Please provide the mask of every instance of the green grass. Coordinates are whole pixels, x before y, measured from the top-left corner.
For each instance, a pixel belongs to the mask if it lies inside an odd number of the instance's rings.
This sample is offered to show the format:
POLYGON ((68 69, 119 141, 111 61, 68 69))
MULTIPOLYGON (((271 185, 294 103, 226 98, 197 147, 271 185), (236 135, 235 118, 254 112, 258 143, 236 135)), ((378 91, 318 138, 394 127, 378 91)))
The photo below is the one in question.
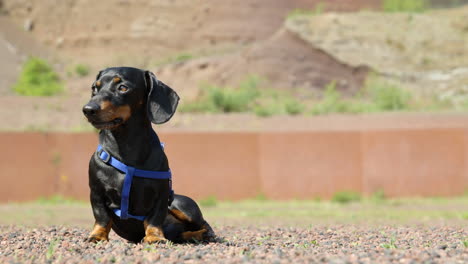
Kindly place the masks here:
POLYGON ((46 259, 50 261, 54 256, 55 252, 55 250, 58 245, 59 240, 57 239, 55 239, 51 241, 47 249, 46 254, 46 259))
POLYGON ((248 76, 235 87, 225 87, 207 84, 203 85, 197 98, 190 102, 183 102, 180 107, 181 112, 219 113, 229 113, 238 112, 253 113, 261 117, 267 117, 275 115, 323 115, 339 113, 346 114, 360 114, 386 112, 451 111, 468 111, 468 97, 461 97, 456 94, 449 96, 442 96, 433 92, 418 93, 399 84, 374 74, 370 74, 361 89, 353 93, 347 92, 346 94, 339 90, 334 80, 324 87, 322 94, 318 95, 309 91, 303 92, 296 88, 291 91, 269 88, 266 80, 254 75, 248 76))
POLYGON ((81 77, 85 77, 85 76, 89 75, 90 71, 90 70, 89 66, 82 64, 77 64, 74 69, 74 73, 75 72, 77 76, 81 77))
POLYGON ((237 88, 225 87, 221 87, 213 85, 206 85, 202 86, 201 93, 199 97, 195 101, 183 104, 181 106, 180 110, 183 112, 205 112, 220 113, 243 112, 249 111, 253 106, 254 101, 258 98, 260 94, 258 88, 260 80, 257 76, 250 76, 242 81, 237 88))
POLYGON ((31 57, 23 64, 22 71, 17 82, 13 87, 14 92, 20 95, 31 96, 52 96, 63 92, 64 88, 57 73, 53 69, 45 60, 35 57, 31 57))
POLYGON ((181 104, 180 111, 185 112, 223 113, 244 112, 252 112, 260 116, 264 117, 281 114, 295 115, 300 114, 305 110, 305 106, 298 100, 286 92, 265 88, 261 88, 264 84, 264 80, 259 77, 254 75, 250 75, 240 82, 236 88, 224 87, 206 84, 202 86, 200 95, 194 101, 181 104))
POLYGON ((229 219, 242 222, 242 219, 260 223, 273 223, 279 220, 293 224, 320 223, 339 223, 358 222, 381 223, 421 222, 439 220, 445 220, 466 221, 463 217, 461 208, 468 201, 466 197, 459 197, 457 198, 411 198, 389 199, 382 203, 377 204, 368 198, 363 198, 359 201, 351 203, 341 203, 330 201, 325 201, 317 202, 308 200, 278 201, 269 200, 261 201, 255 199, 232 202, 222 201, 218 203, 216 207, 210 207, 202 208, 204 215, 209 219, 229 219))
POLYGON ((158 61, 154 63, 156 65, 154 66, 159 66, 176 63, 180 63, 194 59, 201 56, 202 55, 195 55, 191 53, 187 52, 182 52, 177 54, 169 56, 158 61))
POLYGON ((426 0, 384 0, 383 3, 383 10, 386 12, 411 12, 409 13, 418 12, 422 12, 428 9, 428 4, 426 0))
MULTIPOLYGON (((202 208, 204 217, 212 223, 224 223, 240 225, 258 224, 267 225, 276 225, 280 223, 286 225, 308 226, 312 224, 353 223, 367 223, 371 224, 394 223, 421 223, 437 221, 451 221, 455 223, 467 224, 468 219, 464 218, 465 209, 468 202, 468 196, 450 198, 386 198, 382 203, 375 203, 370 197, 364 197, 359 201, 351 203, 339 203, 326 200, 317 201, 311 200, 299 200, 279 201, 254 198, 247 200, 235 201, 219 201, 214 197, 197 201, 202 208)), ((78 201, 57 196, 26 203, 20 203, 0 204, 0 214, 2 214, 0 225, 18 224, 27 226, 50 225, 80 226, 86 228, 94 221, 91 206, 88 201, 78 201)), ((466 238, 461 237, 460 242, 466 241, 466 238)))
POLYGON ((378 111, 392 111, 407 110, 411 108, 410 104, 412 97, 410 92, 396 85, 374 78, 371 78, 367 81, 363 91, 364 96, 368 96, 371 101, 371 107, 373 107, 378 111))
POLYGON ((334 194, 331 200, 331 201, 343 204, 347 203, 360 201, 361 199, 362 198, 360 193, 352 191, 342 191, 334 194))
POLYGON ((198 203, 199 205, 203 207, 213 207, 217 205, 218 203, 218 201, 216 197, 212 195, 198 201, 198 203))
POLYGON ((175 62, 182 62, 187 61, 194 58, 194 56, 192 54, 188 53, 180 53, 173 57, 172 61, 175 62))
POLYGON ((383 190, 379 190, 375 192, 370 196, 370 198, 371 200, 377 203, 380 203, 385 201, 386 200, 386 196, 384 191, 383 190))
POLYGON ((311 113, 314 115, 320 115, 332 113, 340 113, 353 112, 351 106, 352 108, 352 103, 344 98, 340 92, 336 88, 336 82, 332 82, 326 86, 323 94, 322 99, 314 104, 311 113))
POLYGON ((290 19, 295 18, 299 16, 313 16, 323 14, 325 10, 326 6, 326 2, 321 2, 317 4, 313 10, 307 9, 296 8, 287 13, 287 19, 290 19))
POLYGON ((410 110, 416 107, 412 103, 413 95, 407 90, 376 77, 371 76, 366 82, 364 87, 357 93, 354 96, 346 97, 336 89, 336 83, 332 82, 327 85, 321 99, 314 104, 310 113, 314 115, 320 115, 334 113, 363 113, 384 112, 410 110))
POLYGON ((393 235, 393 237, 391 237, 389 242, 387 243, 385 243, 381 244, 382 247, 386 249, 396 249, 398 248, 396 244, 396 239, 393 235))
POLYGON ((41 197, 34 201, 32 202, 41 205, 53 205, 70 204, 83 203, 82 201, 74 199, 69 197, 65 197, 60 195, 51 195, 53 196, 41 197))

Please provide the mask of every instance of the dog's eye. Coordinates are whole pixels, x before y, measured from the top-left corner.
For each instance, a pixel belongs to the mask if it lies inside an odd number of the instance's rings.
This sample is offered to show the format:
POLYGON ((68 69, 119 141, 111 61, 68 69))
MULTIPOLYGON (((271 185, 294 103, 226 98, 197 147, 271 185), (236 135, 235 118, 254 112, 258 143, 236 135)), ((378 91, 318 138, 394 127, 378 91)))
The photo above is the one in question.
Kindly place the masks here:
POLYGON ((93 96, 94 95, 98 93, 98 88, 97 87, 93 85, 91 88, 93 96))
POLYGON ((119 85, 121 86, 117 86, 119 87, 117 88, 119 92, 120 92, 124 93, 128 91, 128 87, 127 87, 123 85, 119 85))

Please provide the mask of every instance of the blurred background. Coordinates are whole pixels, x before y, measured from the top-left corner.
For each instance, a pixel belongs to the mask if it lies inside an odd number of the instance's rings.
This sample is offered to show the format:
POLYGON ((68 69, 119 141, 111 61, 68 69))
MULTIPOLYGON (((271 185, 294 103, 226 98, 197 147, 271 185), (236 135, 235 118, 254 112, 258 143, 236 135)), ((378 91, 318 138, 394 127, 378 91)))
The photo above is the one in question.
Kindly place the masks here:
MULTIPOLYGON (((50 197, 64 197, 87 201, 89 193, 87 179, 88 161, 97 144, 97 133, 84 119, 81 108, 89 100, 91 85, 98 71, 108 66, 132 66, 151 70, 181 96, 181 103, 177 113, 171 121, 155 128, 166 147, 174 177, 175 192, 192 196, 208 206, 219 200, 255 199, 260 200, 313 200, 330 199, 347 202, 365 197, 383 198, 457 196, 466 195, 468 180, 468 0, 251 0, 239 1, 217 0, 100 0, 0 0, 0 168, 0 202, 30 201, 50 197)), ((465 198, 456 209, 467 203, 465 198)))

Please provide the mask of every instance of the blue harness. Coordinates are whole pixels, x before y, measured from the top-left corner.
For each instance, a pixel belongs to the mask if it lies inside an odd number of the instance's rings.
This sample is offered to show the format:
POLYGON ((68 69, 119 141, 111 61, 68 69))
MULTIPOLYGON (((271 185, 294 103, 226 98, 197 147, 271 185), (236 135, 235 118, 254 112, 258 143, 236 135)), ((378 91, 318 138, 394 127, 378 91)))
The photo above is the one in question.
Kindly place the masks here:
MULTIPOLYGON (((126 174, 125 177, 121 193, 121 209, 114 209, 114 213, 119 217, 123 219, 133 218, 141 221, 145 220, 146 216, 135 216, 128 213, 129 201, 129 197, 132 181, 134 176, 143 178, 156 179, 168 179, 170 188, 169 203, 170 204, 174 198, 174 193, 172 189, 172 176, 171 171, 154 171, 142 170, 129 166, 125 164, 113 157, 103 149, 101 145, 98 145, 97 152, 98 157, 105 163, 109 165, 126 174)), ((163 142, 161 145, 164 148, 163 142)))

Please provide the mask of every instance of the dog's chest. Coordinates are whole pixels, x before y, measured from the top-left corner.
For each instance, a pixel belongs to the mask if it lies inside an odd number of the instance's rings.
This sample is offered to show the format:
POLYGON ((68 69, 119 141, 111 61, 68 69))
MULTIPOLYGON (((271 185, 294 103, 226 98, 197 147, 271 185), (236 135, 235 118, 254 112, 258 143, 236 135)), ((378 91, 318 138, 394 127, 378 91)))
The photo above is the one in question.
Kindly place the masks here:
MULTIPOLYGON (((153 207, 158 195, 158 188, 162 183, 163 180, 146 179, 138 177, 133 177, 131 184, 129 202, 130 211, 135 212, 135 211, 142 212, 153 207)), ((103 169, 96 172, 97 177, 105 193, 104 194, 106 198, 108 207, 112 209, 117 209, 121 207, 122 190, 126 174, 114 169, 113 170, 103 169)))

